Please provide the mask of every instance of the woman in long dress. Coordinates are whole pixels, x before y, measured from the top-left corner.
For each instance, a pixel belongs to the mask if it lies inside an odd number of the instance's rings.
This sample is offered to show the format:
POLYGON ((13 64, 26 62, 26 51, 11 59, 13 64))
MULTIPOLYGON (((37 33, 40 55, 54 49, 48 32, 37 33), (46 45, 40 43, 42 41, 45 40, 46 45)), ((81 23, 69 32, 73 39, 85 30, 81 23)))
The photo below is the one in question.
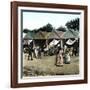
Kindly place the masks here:
POLYGON ((60 49, 56 56, 56 66, 63 66, 63 51, 64 50, 60 49))

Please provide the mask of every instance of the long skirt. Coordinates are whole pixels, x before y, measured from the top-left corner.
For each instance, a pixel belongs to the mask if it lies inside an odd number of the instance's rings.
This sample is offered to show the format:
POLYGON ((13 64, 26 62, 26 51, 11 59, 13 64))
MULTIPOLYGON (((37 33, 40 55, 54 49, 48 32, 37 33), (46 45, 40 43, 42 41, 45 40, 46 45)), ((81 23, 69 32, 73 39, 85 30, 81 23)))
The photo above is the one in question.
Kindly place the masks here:
POLYGON ((57 54, 59 55, 56 55, 56 66, 63 66, 63 56, 61 54, 57 54))

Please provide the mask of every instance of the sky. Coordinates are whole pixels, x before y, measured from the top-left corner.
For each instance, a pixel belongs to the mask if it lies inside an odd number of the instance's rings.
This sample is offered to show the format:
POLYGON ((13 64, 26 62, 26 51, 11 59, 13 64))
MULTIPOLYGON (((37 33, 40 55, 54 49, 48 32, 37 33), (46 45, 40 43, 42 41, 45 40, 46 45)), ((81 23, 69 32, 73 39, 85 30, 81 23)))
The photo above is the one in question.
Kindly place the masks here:
POLYGON ((23 29, 29 29, 30 30, 37 29, 44 26, 45 25, 49 23, 53 25, 52 26, 56 29, 61 26, 65 26, 66 22, 72 20, 76 18, 80 18, 80 15, 78 14, 70 14, 58 13, 60 14, 54 13, 45 13, 41 12, 43 13, 37 12, 25 12, 27 11, 23 12, 23 29))

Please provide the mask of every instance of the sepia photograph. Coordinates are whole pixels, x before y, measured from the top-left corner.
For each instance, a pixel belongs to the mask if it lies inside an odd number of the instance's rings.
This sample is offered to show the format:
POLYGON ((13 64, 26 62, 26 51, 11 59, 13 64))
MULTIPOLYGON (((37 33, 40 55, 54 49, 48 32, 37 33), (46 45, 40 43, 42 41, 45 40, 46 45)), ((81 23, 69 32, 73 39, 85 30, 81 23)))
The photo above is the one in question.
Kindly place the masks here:
POLYGON ((79 74, 79 44, 80 36, 79 38, 80 28, 80 24, 79 26, 80 20, 80 13, 67 12, 63 12, 57 11, 59 12, 53 11, 43 11, 27 10, 23 10, 22 13, 22 51, 23 61, 22 72, 22 77, 25 76, 25 77, 30 76, 43 76, 62 75, 70 75, 79 74))

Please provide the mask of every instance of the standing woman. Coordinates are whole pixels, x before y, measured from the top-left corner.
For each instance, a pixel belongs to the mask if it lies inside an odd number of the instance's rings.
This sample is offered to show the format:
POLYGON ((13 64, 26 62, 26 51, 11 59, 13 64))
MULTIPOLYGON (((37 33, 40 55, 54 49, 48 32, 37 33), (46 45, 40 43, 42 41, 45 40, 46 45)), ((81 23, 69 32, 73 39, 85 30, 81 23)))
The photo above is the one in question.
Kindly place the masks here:
POLYGON ((56 66, 63 66, 63 49, 59 48, 61 49, 57 52, 56 57, 56 66))

